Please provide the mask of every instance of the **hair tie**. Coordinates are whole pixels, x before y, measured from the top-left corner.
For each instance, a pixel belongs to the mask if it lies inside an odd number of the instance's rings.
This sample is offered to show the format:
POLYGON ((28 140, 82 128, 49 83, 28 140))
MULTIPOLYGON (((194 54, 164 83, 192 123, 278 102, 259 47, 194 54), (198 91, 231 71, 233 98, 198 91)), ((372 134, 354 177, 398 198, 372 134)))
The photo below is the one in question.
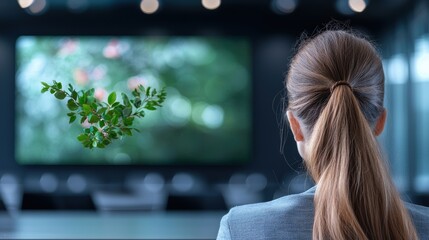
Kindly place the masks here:
POLYGON ((331 94, 337 86, 344 85, 348 86, 351 90, 353 90, 350 84, 346 81, 338 81, 333 85, 331 86, 330 90, 331 94))

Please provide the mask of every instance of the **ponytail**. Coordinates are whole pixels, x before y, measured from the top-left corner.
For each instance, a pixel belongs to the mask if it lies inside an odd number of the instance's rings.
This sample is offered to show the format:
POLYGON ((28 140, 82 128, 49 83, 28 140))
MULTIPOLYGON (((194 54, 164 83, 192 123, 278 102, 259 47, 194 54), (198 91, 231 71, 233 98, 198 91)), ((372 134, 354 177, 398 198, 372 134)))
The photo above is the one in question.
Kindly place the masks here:
POLYGON ((371 126, 376 124, 383 111, 384 85, 384 75, 381 60, 373 45, 366 39, 353 33, 340 30, 327 30, 302 43, 292 60, 286 81, 288 96, 288 110, 292 111, 302 123, 307 133, 305 158, 304 160, 309 172, 317 183, 317 188, 314 199, 315 211, 313 233, 313 240, 332 239, 346 239, 369 240, 378 239, 401 240, 418 239, 414 225, 388 173, 388 169, 380 151, 375 135, 371 126))
POLYGON ((363 113, 351 87, 343 84, 332 88, 332 92, 326 104, 315 123, 309 142, 309 152, 305 163, 310 173, 318 184, 314 199, 315 211, 313 230, 313 239, 357 239, 361 240, 368 239, 418 239, 414 226, 390 178, 387 167, 382 157, 373 131, 363 113))

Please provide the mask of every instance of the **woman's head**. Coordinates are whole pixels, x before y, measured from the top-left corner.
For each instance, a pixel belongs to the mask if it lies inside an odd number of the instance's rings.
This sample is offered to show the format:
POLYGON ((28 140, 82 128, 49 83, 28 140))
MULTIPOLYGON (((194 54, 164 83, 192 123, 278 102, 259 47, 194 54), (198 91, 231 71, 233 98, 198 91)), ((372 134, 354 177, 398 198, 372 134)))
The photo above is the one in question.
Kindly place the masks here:
POLYGON ((384 87, 384 77, 381 59, 372 44, 364 38, 350 32, 337 30, 323 32, 301 44, 296 54, 292 59, 286 81, 288 100, 287 116, 300 153, 303 158, 308 170, 318 185, 315 196, 315 216, 313 230, 313 239, 417 239, 416 232, 409 216, 392 182, 375 137, 382 132, 386 117, 386 112, 383 107, 384 87))
MULTIPOLYGON (((336 91, 353 90, 348 94, 353 94, 358 102, 361 110, 371 127, 377 127, 377 120, 381 121, 378 127, 382 129, 385 117, 385 111, 383 107, 384 87, 384 75, 380 57, 373 45, 364 38, 340 29, 339 31, 326 31, 301 43, 296 54, 292 60, 286 81, 286 85, 288 96, 288 118, 294 128, 299 123, 304 139, 308 139, 321 112, 332 96, 331 89, 337 82, 343 81, 347 82, 349 86, 338 86, 338 88, 351 87, 351 89, 335 89, 336 91)), ((301 141, 297 141, 301 154, 305 155, 304 151, 305 146, 301 145, 301 141)), ((341 97, 336 99, 342 101, 341 97)))
POLYGON ((384 75, 381 60, 375 48, 365 39, 345 31, 326 31, 302 43, 292 61, 290 67, 287 79, 287 85, 289 105, 289 109, 293 111, 310 128, 314 125, 323 107, 328 101, 331 94, 330 89, 337 81, 347 81, 350 85, 356 98, 359 102, 362 111, 369 122, 374 123, 383 110, 384 84, 384 75))

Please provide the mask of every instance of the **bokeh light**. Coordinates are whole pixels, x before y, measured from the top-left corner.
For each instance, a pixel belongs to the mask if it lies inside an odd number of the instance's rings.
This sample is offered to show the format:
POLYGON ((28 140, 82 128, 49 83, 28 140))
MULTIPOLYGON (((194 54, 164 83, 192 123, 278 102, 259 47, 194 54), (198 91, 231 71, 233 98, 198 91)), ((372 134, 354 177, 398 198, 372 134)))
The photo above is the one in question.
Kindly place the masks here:
POLYGON ((89 7, 89 3, 88 0, 67 0, 67 5, 71 12, 79 13, 84 11, 89 7))
POLYGON ((365 1, 366 0, 349 0, 348 5, 349 3, 349 7, 355 12, 357 12, 359 13, 364 11, 367 5, 365 1))
POLYGON ((202 4, 205 8, 210 10, 214 10, 220 7, 221 3, 221 0, 202 0, 202 4))
POLYGON ((18 4, 19 4, 21 8, 27 8, 31 6, 33 4, 34 0, 18 0, 18 4))
POLYGON ((297 5, 297 0, 273 0, 272 3, 272 7, 274 11, 274 12, 282 14, 287 14, 291 13, 296 9, 297 5))
POLYGON ((152 14, 156 12, 158 10, 159 6, 159 1, 157 0, 142 0, 140 4, 141 11, 147 14, 152 14))
POLYGON ((47 1, 45 0, 34 0, 34 1, 27 9, 30 14, 35 15, 39 15, 44 13, 47 9, 47 1))

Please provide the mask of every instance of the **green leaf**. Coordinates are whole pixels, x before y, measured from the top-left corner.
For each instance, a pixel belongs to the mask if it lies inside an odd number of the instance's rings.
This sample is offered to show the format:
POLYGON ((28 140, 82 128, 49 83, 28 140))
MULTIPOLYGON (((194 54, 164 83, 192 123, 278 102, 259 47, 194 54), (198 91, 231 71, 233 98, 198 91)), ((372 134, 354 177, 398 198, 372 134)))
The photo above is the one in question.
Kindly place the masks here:
POLYGON ((78 95, 76 91, 74 89, 71 94, 72 99, 77 100, 78 95))
POLYGON ((87 97, 85 93, 82 93, 84 94, 80 97, 78 99, 79 104, 81 104, 81 105, 86 103, 87 101, 87 97))
POLYGON ((132 91, 132 95, 135 97, 139 97, 140 95, 140 93, 136 90, 138 89, 136 89, 132 91))
POLYGON ((88 96, 87 99, 87 103, 90 104, 94 103, 96 99, 92 96, 88 96))
POLYGON ((108 109, 105 107, 100 108, 97 112, 97 114, 101 115, 108 109))
POLYGON ((101 119, 96 115, 92 115, 88 122, 91 123, 96 123, 101 119))
POLYGON ((90 89, 86 92, 86 93, 88 97, 91 96, 93 96, 95 91, 95 90, 96 89, 92 88, 90 89))
POLYGON ((106 113, 104 117, 107 121, 110 121, 113 117, 113 113, 114 112, 110 111, 106 113))
POLYGON ((128 97, 126 94, 122 93, 121 95, 123 100, 123 104, 126 106, 130 106, 131 105, 128 97))
POLYGON ((114 125, 118 124, 119 120, 118 115, 115 114, 111 121, 113 125, 114 123, 114 125))
POLYGON ((65 92, 61 91, 57 91, 54 95, 56 98, 61 100, 65 98, 66 96, 65 92))
POLYGON ((95 133, 95 137, 98 141, 102 141, 103 137, 102 133, 99 131, 95 133))
POLYGON ((48 88, 51 86, 45 82, 41 82, 41 83, 44 87, 48 88))
POLYGON ((83 124, 83 122, 88 118, 85 116, 83 116, 80 121, 81 124, 83 124))
POLYGON ((132 109, 128 107, 124 109, 123 109, 122 113, 124 117, 127 117, 131 115, 132 111, 132 109))
POLYGON ((142 110, 138 112, 138 116, 143 117, 145 117, 145 112, 142 110))
POLYGON ((116 100, 116 94, 117 93, 113 92, 108 96, 108 101, 109 105, 112 105, 116 100))
POLYGON ((89 139, 88 135, 86 134, 80 134, 77 138, 78 140, 82 142, 83 141, 85 141, 89 139))
POLYGON ((123 128, 122 130, 126 135, 131 136, 132 136, 132 132, 130 128, 123 128))
POLYGON ((109 131, 111 132, 108 132, 109 137, 114 138, 112 139, 117 139, 118 138, 118 134, 114 131, 109 131))
POLYGON ((83 142, 84 147, 89 148, 90 148, 91 150, 92 146, 90 141, 87 141, 83 142))
POLYGON ((41 89, 41 93, 44 93, 48 91, 49 89, 49 87, 45 87, 41 89))
POLYGON ((74 115, 70 117, 69 124, 73 123, 76 119, 76 116, 74 115))
POLYGON ((150 96, 150 92, 151 88, 150 85, 146 90, 145 94, 146 96, 150 96))
POLYGON ((133 124, 134 118, 133 117, 129 117, 125 119, 124 118, 124 122, 123 120, 125 126, 131 126, 133 124))
POLYGON ((146 105, 144 108, 148 110, 152 110, 150 111, 157 110, 155 109, 157 108, 152 105, 146 105))
POLYGON ((87 104, 83 104, 82 107, 84 112, 88 114, 91 112, 91 106, 87 104))
POLYGON ((137 108, 141 107, 142 103, 141 99, 142 98, 139 97, 135 98, 134 105, 136 108, 137 108))
POLYGON ((78 109, 78 105, 76 104, 74 100, 70 99, 69 99, 67 103, 67 108, 68 106, 69 110, 74 111, 78 109))

